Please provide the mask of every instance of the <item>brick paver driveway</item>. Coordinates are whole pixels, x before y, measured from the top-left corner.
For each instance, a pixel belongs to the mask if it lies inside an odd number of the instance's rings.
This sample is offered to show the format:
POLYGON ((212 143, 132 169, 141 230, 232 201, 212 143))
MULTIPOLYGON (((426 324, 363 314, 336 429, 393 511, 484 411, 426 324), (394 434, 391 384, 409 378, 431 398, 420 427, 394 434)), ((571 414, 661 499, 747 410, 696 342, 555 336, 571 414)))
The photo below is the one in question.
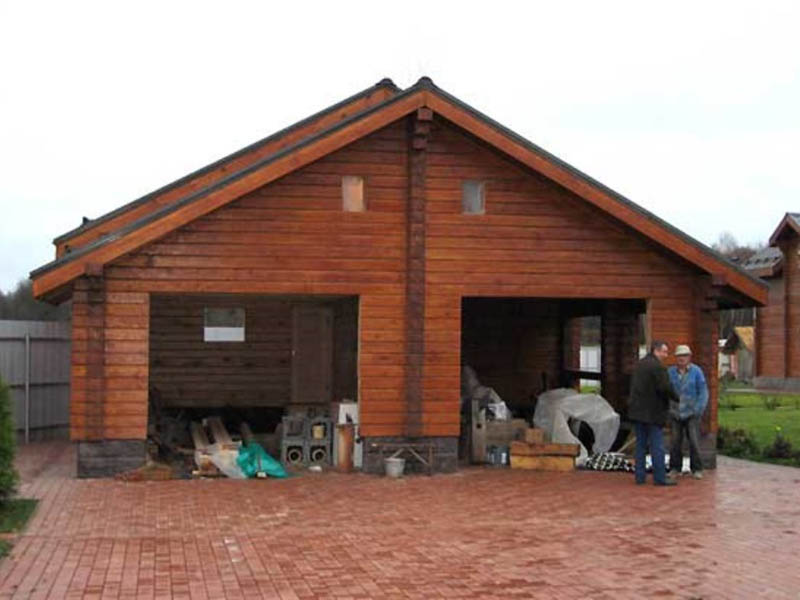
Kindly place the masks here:
POLYGON ((363 475, 311 474, 282 481, 176 481, 137 483, 72 479, 74 455, 68 446, 51 444, 24 448, 19 463, 24 479, 22 494, 43 499, 38 510, 10 556, 0 564, 0 597, 29 598, 437 598, 639 598, 643 597, 710 598, 800 598, 800 470, 722 459, 719 470, 702 481, 685 480, 676 489, 634 485, 630 475, 585 472, 557 474, 471 468, 456 474, 393 480, 363 475))

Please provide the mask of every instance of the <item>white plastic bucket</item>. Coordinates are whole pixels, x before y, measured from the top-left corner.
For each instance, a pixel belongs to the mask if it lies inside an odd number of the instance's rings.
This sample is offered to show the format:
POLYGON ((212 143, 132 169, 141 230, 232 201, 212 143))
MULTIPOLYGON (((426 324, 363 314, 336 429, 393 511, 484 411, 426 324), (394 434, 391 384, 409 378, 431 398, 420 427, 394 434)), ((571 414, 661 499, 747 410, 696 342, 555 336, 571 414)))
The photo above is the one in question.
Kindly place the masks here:
POLYGON ((404 471, 405 459, 398 457, 390 457, 384 459, 385 473, 387 477, 398 478, 402 476, 404 471))

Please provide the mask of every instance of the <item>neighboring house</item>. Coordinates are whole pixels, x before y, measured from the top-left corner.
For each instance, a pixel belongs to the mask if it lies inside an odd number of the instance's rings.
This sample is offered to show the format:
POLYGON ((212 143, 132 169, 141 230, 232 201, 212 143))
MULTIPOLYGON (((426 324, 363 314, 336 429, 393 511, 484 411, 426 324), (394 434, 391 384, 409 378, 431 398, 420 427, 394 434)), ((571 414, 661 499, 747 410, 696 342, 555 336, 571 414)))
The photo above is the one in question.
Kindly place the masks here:
POLYGON ((767 286, 679 230, 423 79, 404 91, 387 80, 289 128, 56 239, 56 260, 31 273, 36 296, 54 302, 73 300, 71 436, 79 444, 79 474, 97 475, 137 466, 144 460, 148 422, 148 394, 157 392, 161 405, 210 412, 229 406, 285 410, 293 405, 322 407, 347 397, 358 401, 366 471, 381 469, 377 443, 400 439, 425 440, 435 445, 437 470, 456 469, 459 430, 461 364, 473 365, 481 380, 513 404, 581 375, 565 357, 565 333, 578 317, 602 317, 600 380, 604 396, 624 415, 630 374, 638 356, 641 318, 645 318, 648 339, 690 344, 711 385, 712 398, 704 425, 710 447, 716 430, 718 309, 764 304, 767 286))
POLYGON ((740 381, 748 382, 752 381, 754 374, 755 340, 754 327, 744 326, 740 327, 734 327, 731 333, 721 346, 721 358, 720 377, 724 376, 729 372, 731 378, 740 381))
POLYGON ((764 389, 783 389, 800 391, 800 336, 796 335, 800 320, 800 273, 798 269, 798 251, 800 247, 800 213, 787 213, 781 221, 769 241, 769 246, 743 263, 743 267, 752 274, 763 279, 769 285, 768 304, 757 309, 755 344, 755 386, 764 389))

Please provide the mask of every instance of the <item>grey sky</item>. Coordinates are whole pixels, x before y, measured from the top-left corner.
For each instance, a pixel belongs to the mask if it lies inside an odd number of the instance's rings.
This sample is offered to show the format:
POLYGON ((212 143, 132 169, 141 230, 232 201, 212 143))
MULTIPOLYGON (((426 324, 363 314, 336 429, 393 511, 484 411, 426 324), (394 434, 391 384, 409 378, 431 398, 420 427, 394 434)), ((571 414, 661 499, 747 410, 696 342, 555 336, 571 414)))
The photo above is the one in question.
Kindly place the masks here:
POLYGON ((96 217, 389 76, 404 88, 426 73, 443 88, 708 244, 726 229, 742 242, 764 242, 785 212, 800 208, 800 109, 800 3, 790 2, 623 2, 293 3, 290 7, 264 2, 0 2, 0 289, 9 290, 32 269, 52 259, 54 237, 78 225, 82 216, 96 217))

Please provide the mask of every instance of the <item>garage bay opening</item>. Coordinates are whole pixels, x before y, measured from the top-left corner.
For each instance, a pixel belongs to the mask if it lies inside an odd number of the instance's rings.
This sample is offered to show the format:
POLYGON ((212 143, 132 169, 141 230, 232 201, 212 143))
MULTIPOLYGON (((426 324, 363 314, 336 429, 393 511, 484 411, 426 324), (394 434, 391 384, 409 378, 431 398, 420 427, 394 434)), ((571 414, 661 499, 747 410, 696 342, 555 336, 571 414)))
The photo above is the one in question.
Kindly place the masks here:
POLYGON ((151 295, 150 318, 148 435, 153 452, 175 464, 182 455, 187 469, 198 468, 193 459, 199 444, 257 442, 274 458, 303 467, 311 463, 332 464, 335 426, 342 419, 357 424, 359 298, 352 296, 279 296, 232 294, 151 295))

